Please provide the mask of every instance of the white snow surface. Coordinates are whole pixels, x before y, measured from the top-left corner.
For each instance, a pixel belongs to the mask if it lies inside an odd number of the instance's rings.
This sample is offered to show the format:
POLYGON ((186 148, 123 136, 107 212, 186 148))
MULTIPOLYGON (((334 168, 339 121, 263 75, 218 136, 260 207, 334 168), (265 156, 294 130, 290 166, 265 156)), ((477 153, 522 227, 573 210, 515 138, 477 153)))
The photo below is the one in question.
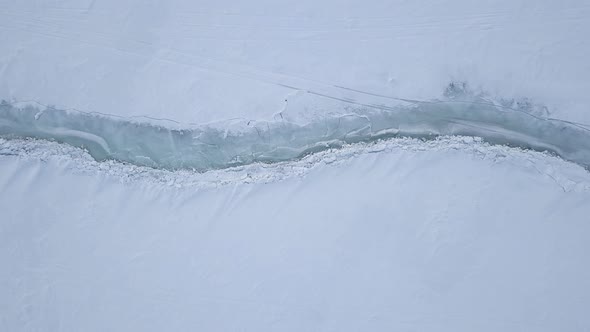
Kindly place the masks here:
MULTIPOLYGON (((284 99, 294 102, 309 90, 333 96, 392 103, 336 87, 343 87, 397 97, 426 100, 438 97, 449 81, 467 81, 473 86, 505 98, 529 98, 547 106, 554 116, 568 120, 589 123, 587 81, 590 76, 590 19, 590 3, 585 0, 541 1, 536 0, 428 1, 378 0, 361 1, 305 0, 291 1, 259 0, 253 1, 231 0, 204 1, 184 0, 153 0, 145 2, 128 0, 1 0, 0 8, 0 99, 33 100, 48 105, 129 116, 143 115, 180 121, 202 123, 233 118, 268 119, 286 107, 284 99)), ((306 105, 316 111, 315 105, 306 105)))
MULTIPOLYGON (((590 2, 579 0, 551 1, 515 0, 449 1, 323 0, 276 1, 102 0, 0 0, 0 100, 8 101, 0 109, 0 279, 0 331, 589 331, 590 298, 590 172, 581 166, 587 155, 590 60, 590 2), (537 138, 536 151, 491 144, 483 138, 445 135, 464 134, 429 121, 395 123, 384 129, 413 130, 423 124, 415 138, 393 137, 347 142, 263 164, 257 159, 235 167, 169 170, 147 167, 136 159, 96 158, 87 142, 124 152, 144 143, 135 158, 152 149, 159 136, 134 136, 126 129, 151 123, 168 123, 162 130, 171 136, 160 152, 179 142, 172 136, 184 128, 214 128, 222 134, 234 122, 248 125, 250 132, 288 123, 305 135, 305 127, 352 113, 361 119, 357 106, 381 110, 450 98, 462 104, 464 96, 517 109, 518 113, 497 116, 491 123, 481 113, 460 112, 465 125, 531 143, 530 137, 537 138), (82 113, 124 119, 122 126, 101 125, 82 113), (457 95, 441 96, 451 82, 459 87, 457 95), (576 127, 574 133, 550 125, 556 121, 576 127), (461 83, 466 81, 469 91, 462 95, 461 83), (32 114, 13 112, 16 105, 32 114), (439 137, 425 138, 433 130, 439 137)), ((345 135, 374 133, 355 123, 345 135)), ((383 118, 373 117, 371 126, 383 125, 383 118)))
MULTIPOLYGON (((47 152, 61 147, 55 143, 26 140, 30 154, 7 150, 12 141, 3 141, 0 174, 2 225, 0 288, 1 328, 8 331, 159 331, 163 330, 244 331, 474 331, 584 331, 590 324, 586 309, 590 306, 590 270, 587 266, 590 202, 590 175, 580 167, 540 153, 486 145, 468 138, 449 138, 444 141, 399 140, 342 148, 335 155, 325 152, 298 163, 274 164, 287 174, 280 181, 259 176, 266 170, 240 169, 231 181, 226 170, 208 174, 210 182, 194 182, 200 175, 156 174, 146 174, 150 170, 117 173, 105 164, 103 173, 96 171, 91 158, 70 158, 47 152)), ((60 146, 73 153, 82 150, 60 146)))

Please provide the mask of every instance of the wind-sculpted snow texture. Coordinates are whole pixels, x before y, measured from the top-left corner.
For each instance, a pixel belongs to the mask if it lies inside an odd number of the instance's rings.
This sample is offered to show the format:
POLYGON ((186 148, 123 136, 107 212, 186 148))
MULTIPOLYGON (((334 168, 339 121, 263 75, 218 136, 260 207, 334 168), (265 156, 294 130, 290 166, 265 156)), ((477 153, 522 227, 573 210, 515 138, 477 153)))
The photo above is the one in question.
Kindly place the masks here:
POLYGON ((412 106, 380 107, 349 109, 347 113, 328 113, 302 124, 283 120, 273 121, 254 121, 238 120, 219 123, 215 125, 189 126, 171 129, 169 123, 138 121, 76 111, 67 111, 51 108, 42 110, 33 106, 17 107, 5 102, 0 105, 0 134, 6 137, 26 137, 48 139, 86 148, 96 160, 112 159, 137 165, 169 169, 189 168, 201 171, 224 168, 258 162, 275 162, 295 159, 311 153, 352 143, 394 137, 409 137, 429 139, 444 135, 457 135, 481 137, 488 142, 551 152, 586 167, 590 166, 590 130, 584 126, 558 120, 541 118, 521 110, 506 108, 482 101, 458 101, 420 102, 412 106))

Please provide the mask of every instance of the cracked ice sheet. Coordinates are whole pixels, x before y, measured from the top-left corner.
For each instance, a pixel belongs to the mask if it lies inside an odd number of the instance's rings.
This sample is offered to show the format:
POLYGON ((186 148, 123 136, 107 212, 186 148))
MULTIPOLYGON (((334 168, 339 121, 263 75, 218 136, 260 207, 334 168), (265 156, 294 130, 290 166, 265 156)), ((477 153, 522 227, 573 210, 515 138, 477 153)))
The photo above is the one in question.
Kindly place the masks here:
POLYGON ((540 153, 497 147, 453 137, 436 148, 435 142, 400 143, 394 148, 378 144, 349 146, 357 152, 341 159, 347 148, 313 156, 321 159, 301 175, 284 177, 281 181, 235 181, 219 187, 187 186, 179 188, 145 178, 125 182, 117 173, 100 172, 92 158, 70 158, 34 144, 56 144, 29 140, 28 155, 3 147, 0 163, 0 247, 0 313, 0 329, 11 331, 43 330, 50 331, 150 331, 173 330, 318 331, 399 330, 478 331, 580 331, 590 326, 585 308, 590 307, 590 270, 586 263, 589 248, 590 176, 580 167, 540 153))

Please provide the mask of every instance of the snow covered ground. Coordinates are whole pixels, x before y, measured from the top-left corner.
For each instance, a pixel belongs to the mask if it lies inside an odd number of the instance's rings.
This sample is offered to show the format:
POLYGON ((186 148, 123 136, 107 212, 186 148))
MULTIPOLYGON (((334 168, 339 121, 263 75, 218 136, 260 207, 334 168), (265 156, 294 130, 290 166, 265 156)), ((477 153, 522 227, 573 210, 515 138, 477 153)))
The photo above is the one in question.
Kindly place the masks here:
POLYGON ((590 204, 590 175, 579 167, 538 153, 480 146, 470 151, 454 140, 430 146, 414 141, 384 150, 378 146, 334 163, 328 153, 302 176, 287 176, 278 182, 242 177, 239 183, 201 189, 188 181, 160 183, 157 175, 121 184, 115 175, 84 172, 75 161, 57 157, 31 158, 0 157, 3 219, 2 232, 0 305, 2 330, 47 331, 159 331, 164 330, 243 331, 393 331, 523 331, 585 331, 590 324, 587 309, 590 305, 590 270, 587 266, 590 204))
POLYGON ((486 0, 482 1, 332 1, 237 1, 0 0, 0 185, 0 331, 589 331, 590 273, 587 254, 590 250, 590 100, 588 79, 590 75, 590 3, 583 1, 486 0))
POLYGON ((463 81, 505 98, 529 98, 546 105, 563 118, 589 123, 587 81, 590 76, 589 50, 590 4, 584 0, 547 1, 527 0, 441 1, 346 0, 253 1, 231 0, 207 1, 179 0, 155 0, 147 2, 112 0, 3 0, 0 4, 0 74, 0 96, 4 99, 35 100, 44 104, 121 115, 143 115, 199 123, 238 117, 253 119, 269 118, 284 107, 285 98, 295 99, 302 94, 283 85, 361 100, 364 96, 334 87, 339 86, 410 99, 438 98, 449 81, 463 81))

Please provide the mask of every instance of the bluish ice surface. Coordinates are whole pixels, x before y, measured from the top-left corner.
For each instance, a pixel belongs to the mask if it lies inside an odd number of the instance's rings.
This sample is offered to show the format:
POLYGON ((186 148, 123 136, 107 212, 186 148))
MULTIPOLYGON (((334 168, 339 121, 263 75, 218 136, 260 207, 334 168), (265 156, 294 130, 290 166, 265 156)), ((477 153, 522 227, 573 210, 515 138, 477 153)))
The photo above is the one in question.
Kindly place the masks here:
POLYGON ((203 171, 259 162, 270 163, 291 160, 317 151, 339 147, 346 143, 365 142, 393 137, 410 137, 428 139, 449 135, 456 135, 480 137, 491 144, 502 144, 540 151, 548 151, 588 168, 590 164, 590 130, 583 125, 539 116, 529 112, 477 100, 463 101, 444 101, 418 102, 408 106, 356 106, 345 113, 329 113, 304 123, 284 120, 262 121, 235 120, 209 125, 171 126, 168 122, 143 119, 120 118, 101 114, 31 106, 19 107, 7 102, 0 104, 0 134, 4 137, 26 137, 53 140, 84 148, 97 160, 112 159, 137 165, 168 169, 192 169, 203 171))

